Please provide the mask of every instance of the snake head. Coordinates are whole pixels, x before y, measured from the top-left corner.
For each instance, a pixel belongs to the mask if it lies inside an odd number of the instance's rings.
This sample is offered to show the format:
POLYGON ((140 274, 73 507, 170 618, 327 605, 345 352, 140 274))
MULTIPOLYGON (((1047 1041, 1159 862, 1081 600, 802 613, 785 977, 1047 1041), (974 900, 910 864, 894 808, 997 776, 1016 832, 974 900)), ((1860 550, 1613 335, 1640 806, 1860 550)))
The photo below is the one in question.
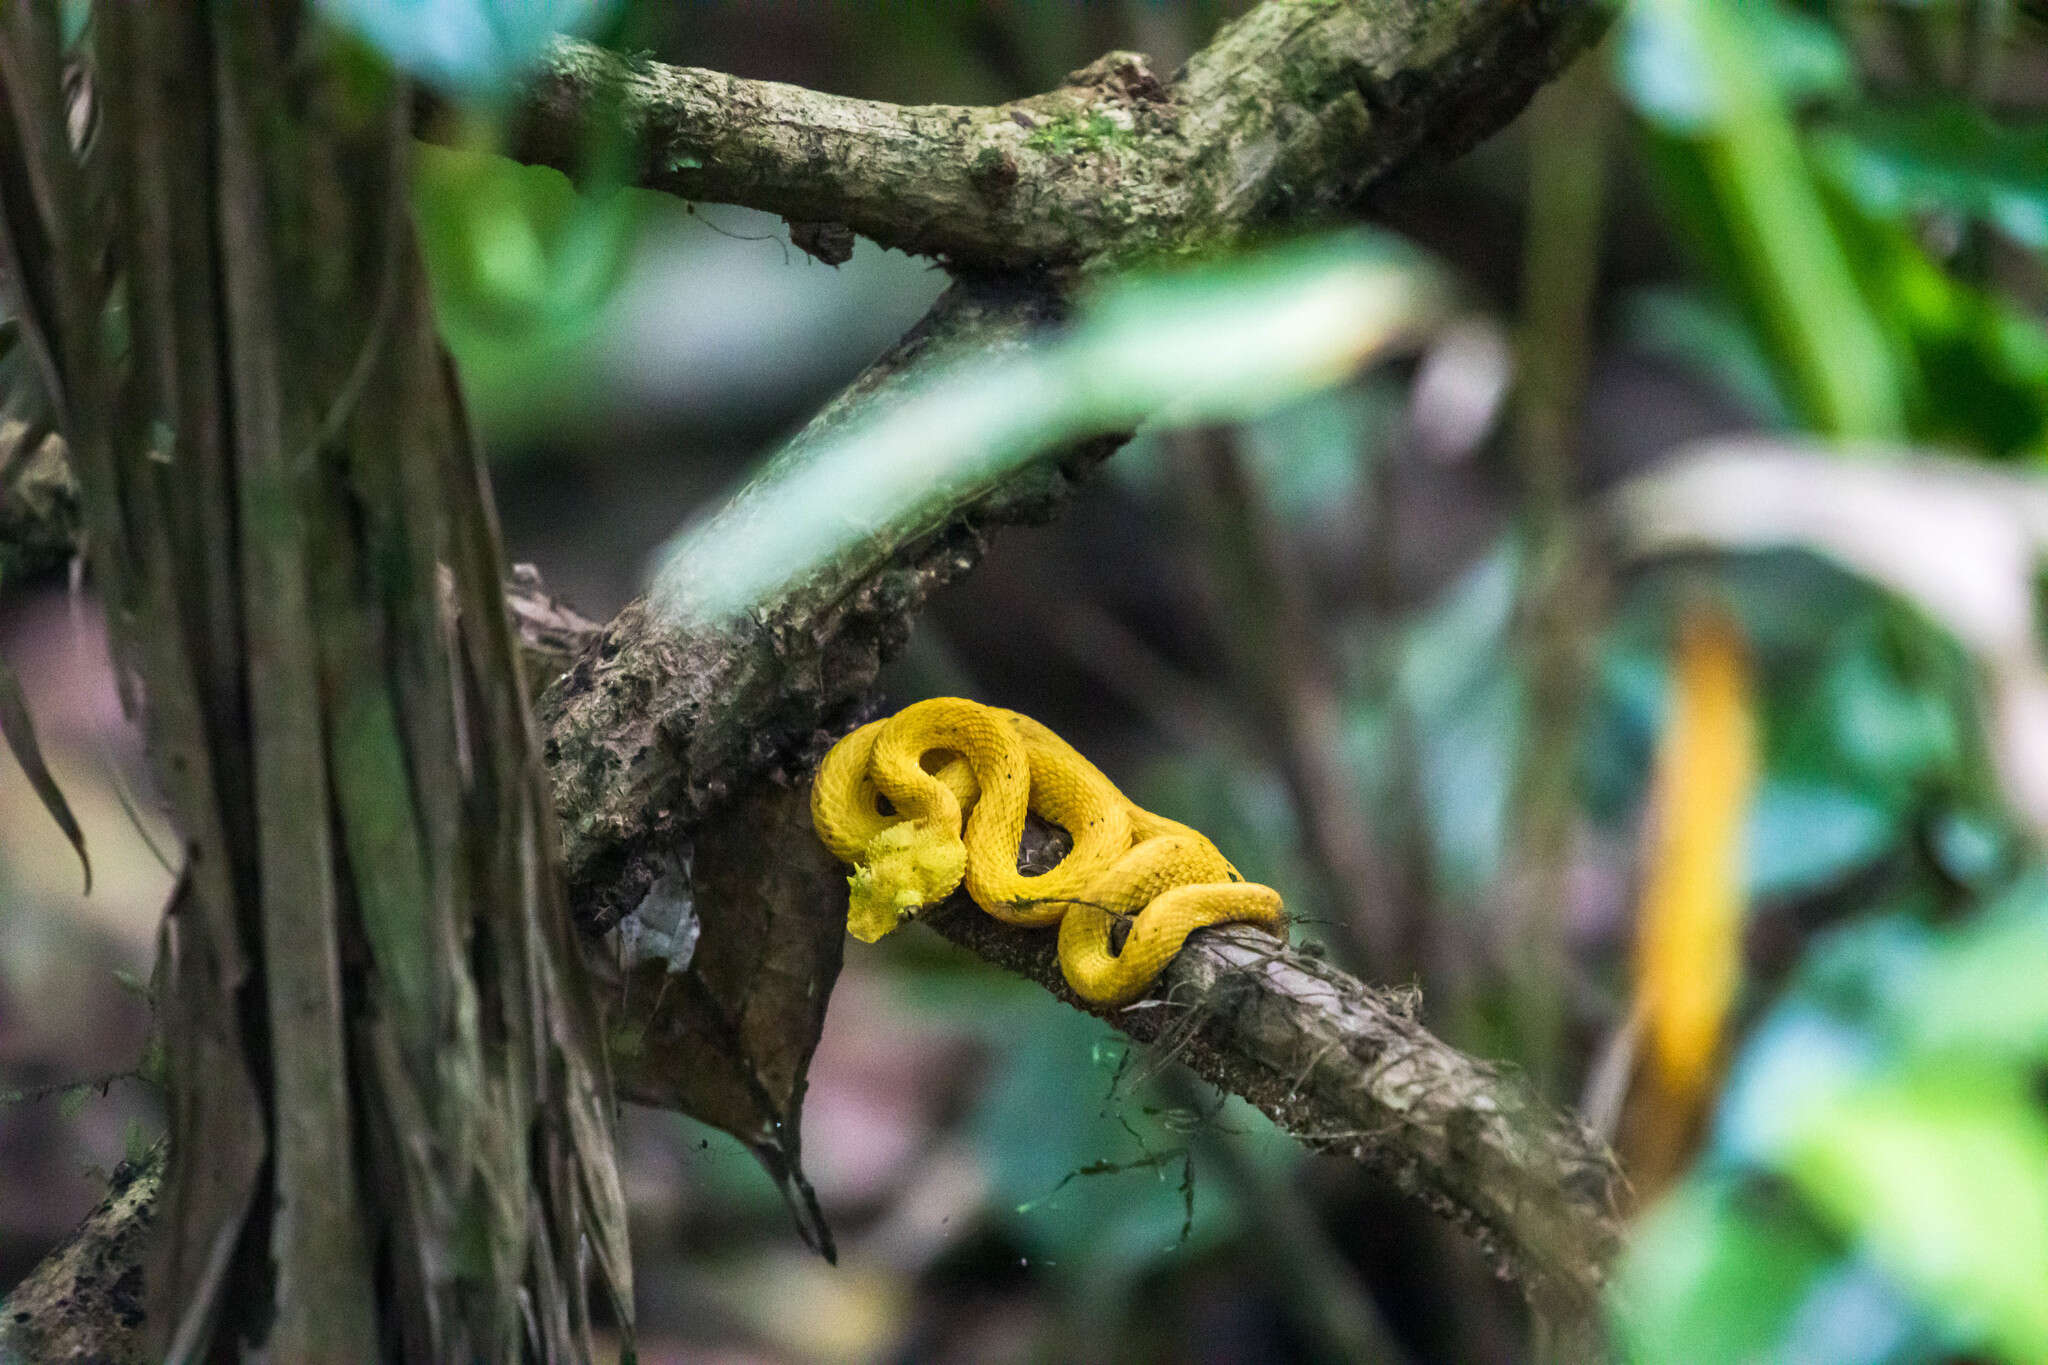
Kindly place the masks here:
POLYGON ((863 942, 876 942, 926 906, 943 900, 958 886, 965 872, 965 847, 957 838, 950 840, 907 821, 886 828, 869 843, 862 860, 849 879, 850 895, 848 931, 863 942))

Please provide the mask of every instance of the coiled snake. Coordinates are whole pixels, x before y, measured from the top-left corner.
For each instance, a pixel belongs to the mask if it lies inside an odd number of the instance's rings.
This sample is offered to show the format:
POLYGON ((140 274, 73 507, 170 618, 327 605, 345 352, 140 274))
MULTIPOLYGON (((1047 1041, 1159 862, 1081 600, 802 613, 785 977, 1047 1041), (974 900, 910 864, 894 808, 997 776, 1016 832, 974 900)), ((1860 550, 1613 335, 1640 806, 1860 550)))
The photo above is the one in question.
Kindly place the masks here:
POLYGON ((912 704, 894 716, 862 726, 837 743, 820 766, 812 791, 813 823, 823 843, 851 866, 848 931, 873 943, 962 884, 979 907, 1008 924, 1031 927, 1059 926, 1058 955, 1066 979, 1078 995, 1099 1007, 1124 1004, 1143 994, 1196 928, 1243 921, 1285 934, 1280 894, 1247 881, 1199 831, 1136 807, 1099 769, 1043 725, 1020 714, 955 697, 912 704), (1068 831, 1072 850, 1047 872, 1026 875, 1016 866, 1027 811, 1068 831), (1120 951, 1111 946, 1117 919, 1131 919, 1120 951))

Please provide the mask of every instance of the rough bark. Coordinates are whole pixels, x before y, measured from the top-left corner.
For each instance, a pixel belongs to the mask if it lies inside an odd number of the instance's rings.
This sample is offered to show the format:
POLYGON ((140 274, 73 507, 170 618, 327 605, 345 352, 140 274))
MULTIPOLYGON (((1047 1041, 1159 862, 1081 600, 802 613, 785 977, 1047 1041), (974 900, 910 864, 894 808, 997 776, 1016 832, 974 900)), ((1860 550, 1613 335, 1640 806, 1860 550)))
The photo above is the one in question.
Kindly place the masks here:
POLYGON ((431 310, 405 203, 408 104, 398 83, 352 80, 306 6, 97 6, 87 49, 67 50, 55 0, 22 0, 0 24, 0 229, 8 307, 74 466, 123 702, 145 728, 161 791, 180 838, 181 873, 161 928, 156 984, 170 1142, 148 1277, 151 1349, 164 1359, 589 1358, 593 1277, 631 1325, 624 1206, 612 1163, 610 1081, 555 862, 558 842, 501 585, 502 557, 481 464, 431 310), (90 71, 90 136, 71 97, 73 73, 90 71))
POLYGON ((1354 206, 1385 170, 1425 155, 1455 155, 1502 123, 1604 23, 1603 7, 1578 0, 1359 0, 1270 0, 1226 28, 1181 71, 1163 80, 1138 53, 1112 52, 1044 94, 998 106, 897 106, 613 54, 581 43, 560 44, 536 87, 515 145, 522 158, 577 172, 591 144, 590 118, 620 119, 628 136, 635 182, 687 198, 747 204, 805 223, 836 222, 889 247, 942 257, 958 268, 1005 269, 1106 262, 1197 250, 1280 222, 1295 226, 1354 206))
POLYGON ((111 1175, 108 1194, 60 1249, 48 1256, 0 1302, 0 1365, 27 1365, 31 1362, 91 1362, 95 1365, 144 1365, 150 1358, 145 1337, 145 1268, 148 1238, 156 1220, 166 1151, 159 1143, 138 1163, 123 1162, 111 1175))

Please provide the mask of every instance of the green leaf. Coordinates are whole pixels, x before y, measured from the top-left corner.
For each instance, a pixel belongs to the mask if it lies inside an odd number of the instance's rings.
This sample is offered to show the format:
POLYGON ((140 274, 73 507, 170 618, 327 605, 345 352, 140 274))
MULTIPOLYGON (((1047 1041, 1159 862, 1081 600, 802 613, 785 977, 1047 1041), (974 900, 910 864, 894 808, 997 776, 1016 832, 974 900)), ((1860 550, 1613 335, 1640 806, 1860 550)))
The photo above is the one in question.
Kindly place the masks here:
POLYGON ((638 191, 580 194, 561 173, 474 151, 421 145, 414 150, 412 202, 440 326, 474 404, 495 428, 515 428, 543 414, 554 414, 575 391, 589 369, 591 344, 601 335, 650 201, 638 191))
POLYGON ((1244 420, 1349 377, 1370 359, 1436 323, 1447 295, 1438 275, 1417 253, 1381 236, 1351 233, 1282 246, 1232 261, 1131 278, 1113 284, 1082 308, 1078 322, 1062 334, 981 355, 773 469, 716 518, 676 539, 663 553, 651 596, 657 609, 684 626, 722 622, 811 574, 851 548, 918 521, 930 508, 954 506, 1042 453, 1148 422, 1187 424, 1244 420))
POLYGON ((2003 896, 1963 924, 1933 936, 1911 975, 1900 981, 1887 1000, 1888 1029, 1904 1049, 1921 1056, 1998 1061, 2029 1071, 2048 1061, 2048 919, 2048 881, 2037 867, 2016 880, 2003 896))
POLYGON ((1909 108, 1860 105, 1839 113, 1812 140, 1816 160, 1866 211, 1895 220, 1932 209, 1947 210, 1989 223, 2020 243, 2036 249, 2048 248, 2048 125, 2010 126, 1994 122, 1981 111, 1955 102, 1909 108))
POLYGON ((1947 1320, 1962 1343, 1987 1346, 2010 1360, 2048 1360, 2048 1125, 2018 1075, 1949 1063, 1920 1068, 1862 1087, 1811 1113, 1785 1155, 1784 1171, 1819 1211, 1845 1235, 1854 1238, 1932 1312, 1947 1320))
POLYGON ((330 22, 350 30, 380 50, 398 68, 453 93, 474 97, 499 93, 542 56, 558 34, 589 31, 615 8, 618 0, 319 0, 319 9, 330 22))
POLYGON ((1791 1204, 1721 1176, 1689 1181, 1643 1220, 1618 1271, 1611 1300, 1616 1335, 1625 1359, 1635 1365, 1715 1365, 1720 1362, 1827 1360, 1835 1364, 1892 1359, 1888 1350, 1906 1330, 1910 1313, 1885 1286, 1868 1284, 1868 1272, 1845 1259, 1840 1244, 1791 1204), (1830 1351, 1800 1351, 1800 1337, 1812 1332, 1817 1307, 1842 1303, 1844 1289, 1857 1290, 1876 1312, 1860 1313, 1854 1334, 1833 1333, 1830 1351), (1863 1350, 1848 1355, 1846 1336, 1863 1350))
MULTIPOLYGON (((1635 107, 1645 117, 1676 133, 1689 134, 1704 132, 1728 113, 1726 85, 1702 62, 1699 41, 1682 16, 1645 6, 1623 26, 1617 57, 1620 81, 1635 107)), ((1743 15, 1756 40, 1751 55, 1761 67, 1767 87, 1789 102, 1817 96, 1841 96, 1853 87, 1853 60, 1835 32, 1819 19, 1774 5, 1755 5, 1743 15)))
POLYGON ((1774 4, 1725 5, 1713 0, 1638 0, 1624 18, 1623 82, 1650 127, 1648 147, 1673 214, 1736 297, 1787 380, 1784 386, 1807 423, 1838 438, 1895 439, 1906 430, 1899 373, 1887 336, 1860 290, 1853 259, 1835 233, 1771 70, 1757 59, 1784 16, 1774 4))
POLYGON ((1837 234, 1857 266, 1864 292, 1883 321, 1901 361, 1902 392, 1908 407, 1910 435, 1926 443, 1969 448, 1989 456, 2039 456, 2048 451, 2048 334, 2036 319, 1992 294, 1949 274, 1928 257, 1904 224, 1874 220, 1836 190, 1827 199, 1837 234))
POLYGON ((1746 845, 1750 896, 1756 899, 1778 898, 1826 887, 1875 861, 1897 836, 1900 826, 1897 812, 1878 801, 1840 786, 1771 778, 1759 790, 1747 822, 1746 845))
POLYGON ((4 659, 0 659, 0 736, 22 768, 38 798, 76 852, 82 866, 85 894, 91 893, 92 874, 83 831, 42 756, 27 703, 17 677, 4 659))

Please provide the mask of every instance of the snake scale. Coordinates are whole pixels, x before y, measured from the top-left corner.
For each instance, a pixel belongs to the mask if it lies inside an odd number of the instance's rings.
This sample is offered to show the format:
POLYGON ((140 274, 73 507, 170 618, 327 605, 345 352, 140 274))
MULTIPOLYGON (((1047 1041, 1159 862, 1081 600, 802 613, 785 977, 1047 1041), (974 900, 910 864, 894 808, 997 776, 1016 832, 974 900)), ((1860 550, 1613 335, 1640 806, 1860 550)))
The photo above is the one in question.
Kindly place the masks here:
POLYGON ((1121 1005, 1142 996, 1195 929, 1226 922, 1251 923, 1285 934, 1281 897, 1269 887, 1246 882, 1212 842, 1198 831, 1135 806, 1102 772, 1048 728, 1018 713, 959 698, 935 698, 858 728, 833 747, 819 768, 812 792, 812 821, 823 843, 843 862, 851 865, 848 931, 872 943, 924 908, 946 899, 962 882, 977 905, 1006 924, 1059 928, 1058 956, 1066 979, 1079 996, 1099 1007, 1121 1005), (1067 831, 1072 850, 1047 872, 1026 874, 1016 865, 1027 812, 1067 831), (1120 950, 1112 944, 1117 920, 1131 921, 1120 950))

